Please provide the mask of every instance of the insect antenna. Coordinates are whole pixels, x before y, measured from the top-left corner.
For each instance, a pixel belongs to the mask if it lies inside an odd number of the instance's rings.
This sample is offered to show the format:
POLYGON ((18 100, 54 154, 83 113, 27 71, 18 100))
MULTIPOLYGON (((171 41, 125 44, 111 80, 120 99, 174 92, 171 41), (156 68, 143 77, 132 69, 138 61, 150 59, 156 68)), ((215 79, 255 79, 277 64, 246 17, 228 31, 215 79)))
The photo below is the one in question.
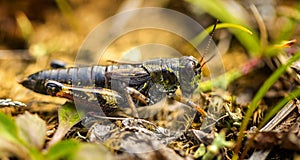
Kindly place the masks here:
POLYGON ((208 52, 208 50, 209 50, 213 35, 215 31, 217 24, 219 21, 218 19, 217 19, 210 34, 209 33, 210 39, 209 37, 208 43, 204 51, 203 56, 202 55, 200 59, 199 60, 200 65, 201 63, 201 67, 202 67, 214 57, 216 55, 213 55, 204 62, 203 61, 205 56, 208 52))
POLYGON ((212 58, 216 55, 213 55, 204 62, 202 64, 200 63, 201 64, 201 68, 208 62, 212 59, 214 59, 212 58))

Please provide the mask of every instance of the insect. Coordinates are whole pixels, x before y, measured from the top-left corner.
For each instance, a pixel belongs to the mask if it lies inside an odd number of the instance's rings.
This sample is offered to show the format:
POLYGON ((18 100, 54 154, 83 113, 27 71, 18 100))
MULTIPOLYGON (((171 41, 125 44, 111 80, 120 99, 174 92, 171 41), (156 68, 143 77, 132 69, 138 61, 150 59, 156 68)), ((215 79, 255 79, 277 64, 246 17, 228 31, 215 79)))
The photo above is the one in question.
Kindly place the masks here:
MULTIPOLYGON (((141 105, 143 106, 152 105, 162 100, 165 96, 194 108, 205 117, 207 114, 201 107, 190 100, 189 95, 196 89, 201 76, 202 67, 213 57, 211 57, 203 63, 204 56, 198 60, 192 56, 184 56, 179 58, 162 58, 149 60, 139 63, 118 62, 117 64, 104 66, 98 65, 83 67, 77 67, 65 68, 64 63, 50 64, 54 69, 44 70, 34 73, 19 83, 23 86, 38 93, 65 98, 81 103, 85 106, 91 106, 88 108, 98 107, 100 106, 103 112, 107 115, 111 115, 120 110, 119 105, 129 106, 132 112, 132 116, 138 118, 138 113, 135 105, 141 105)), ((218 21, 217 19, 210 36, 206 50, 208 50, 214 32, 218 21)))
POLYGON ((119 109, 118 105, 126 104, 131 108, 133 117, 138 117, 135 105, 151 105, 159 101, 163 98, 163 95, 197 109, 203 116, 206 116, 206 112, 199 106, 188 99, 188 95, 197 87, 198 81, 201 77, 201 69, 205 63, 201 64, 197 59, 191 56, 185 56, 178 58, 164 58, 149 60, 139 63, 121 63, 113 65, 101 66, 99 65, 83 67, 59 68, 40 71, 29 76, 24 80, 19 82, 25 87, 38 93, 66 98, 90 106, 100 105, 102 110, 106 115, 114 112, 119 109), (177 93, 181 90, 181 94, 177 93))

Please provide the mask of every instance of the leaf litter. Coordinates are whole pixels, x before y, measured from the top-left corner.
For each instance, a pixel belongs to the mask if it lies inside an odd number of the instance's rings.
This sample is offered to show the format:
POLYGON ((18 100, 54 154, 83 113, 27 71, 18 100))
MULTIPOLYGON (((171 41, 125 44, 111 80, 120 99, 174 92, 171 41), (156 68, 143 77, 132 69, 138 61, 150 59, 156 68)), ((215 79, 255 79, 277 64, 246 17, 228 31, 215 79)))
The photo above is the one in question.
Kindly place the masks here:
MULTIPOLYGON (((245 68, 249 73, 235 80, 229 87, 229 93, 206 93, 201 96, 205 98, 198 100, 213 118, 211 119, 204 118, 197 114, 192 117, 184 117, 189 123, 180 134, 167 129, 167 127, 178 116, 186 116, 176 110, 176 104, 170 103, 168 109, 161 107, 153 107, 153 111, 164 109, 151 119, 134 119, 130 118, 104 119, 95 115, 81 119, 71 103, 61 99, 37 95, 16 85, 15 75, 28 74, 49 67, 47 64, 56 56, 71 63, 70 56, 74 56, 80 41, 86 31, 78 31, 79 36, 73 33, 70 26, 62 25, 53 25, 57 23, 55 18, 59 17, 54 6, 49 5, 45 11, 54 15, 42 20, 47 21, 46 25, 34 25, 32 35, 24 40, 29 49, 11 50, 0 57, 0 62, 2 67, 0 76, 2 80, 0 85, 2 90, 0 100, 1 111, 12 117, 0 113, 0 158, 39 159, 77 159, 88 158, 95 159, 100 157, 104 159, 222 159, 231 159, 233 155, 233 148, 243 119, 249 103, 261 85, 280 64, 284 64, 290 55, 297 51, 297 47, 286 49, 283 54, 271 58, 265 57, 256 59, 254 69, 249 64, 245 68), (135 153, 121 152, 134 145, 150 150, 156 147, 156 151, 144 153, 135 153), (51 42, 52 35, 62 35, 51 42), (137 139, 144 139, 143 143, 137 144, 137 139), (11 68, 20 68, 15 71, 11 68), (49 30, 53 31, 51 36, 49 30), (8 79, 12 81, 2 81, 8 79)), ((299 77, 298 66, 295 62, 292 68, 279 79, 269 90, 254 113, 253 117, 249 122, 247 130, 245 131, 246 139, 243 143, 246 147, 253 140, 253 145, 249 145, 250 149, 244 157, 250 158, 256 154, 260 156, 264 155, 264 159, 279 159, 286 158, 284 153, 288 153, 292 159, 298 156, 299 148, 299 103, 289 104, 298 100, 295 96, 286 106, 290 105, 289 112, 278 118, 277 115, 267 122, 275 122, 271 129, 265 130, 266 127, 254 128, 262 121, 268 110, 289 93, 291 89, 299 85, 299 77), (267 149, 268 153, 263 151, 267 149)), ((107 2, 93 6, 88 4, 84 5, 77 1, 72 3, 76 15, 82 15, 92 8, 104 8, 108 7, 115 11, 119 7, 107 2), (79 6, 83 6, 85 9, 79 9, 79 6)), ((239 44, 233 43, 228 52, 244 55, 232 65, 230 56, 225 60, 231 67, 242 66, 239 61, 245 62, 250 59, 246 58, 244 49, 236 51, 235 48, 240 48, 239 44)), ((114 13, 103 12, 103 18, 114 13)), ((281 7, 280 14, 284 13, 284 9, 293 9, 281 7)), ((141 111, 147 115, 152 109, 141 111)), ((85 24, 79 24, 78 30, 85 24)), ((240 149, 240 155, 246 149, 240 149)), ((61 18, 59 22, 65 22, 61 18)), ((96 18, 92 16, 88 18, 96 18)))

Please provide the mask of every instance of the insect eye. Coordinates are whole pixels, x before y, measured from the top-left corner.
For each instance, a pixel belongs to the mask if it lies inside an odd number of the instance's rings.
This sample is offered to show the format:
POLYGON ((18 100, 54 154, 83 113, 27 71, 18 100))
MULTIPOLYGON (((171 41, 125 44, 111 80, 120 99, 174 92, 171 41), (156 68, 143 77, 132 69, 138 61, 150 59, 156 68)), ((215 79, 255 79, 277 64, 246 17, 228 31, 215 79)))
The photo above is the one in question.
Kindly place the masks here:
POLYGON ((195 66, 196 65, 195 61, 191 61, 190 64, 191 66, 195 66))
POLYGON ((200 68, 201 67, 200 63, 193 61, 191 62, 193 63, 191 63, 194 69, 195 68, 200 68))

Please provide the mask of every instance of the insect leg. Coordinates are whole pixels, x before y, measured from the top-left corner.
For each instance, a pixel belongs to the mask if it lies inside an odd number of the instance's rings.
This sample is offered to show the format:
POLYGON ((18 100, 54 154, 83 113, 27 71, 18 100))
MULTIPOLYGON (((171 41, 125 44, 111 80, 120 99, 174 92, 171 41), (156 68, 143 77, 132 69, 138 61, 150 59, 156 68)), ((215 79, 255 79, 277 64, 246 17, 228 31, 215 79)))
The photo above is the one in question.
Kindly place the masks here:
MULTIPOLYGON (((108 89, 104 88, 86 88, 75 86, 64 84, 61 83, 56 81, 50 80, 49 81, 45 83, 45 85, 47 89, 48 94, 55 96, 66 98, 72 100, 71 98, 63 96, 66 94, 70 94, 70 95, 75 97, 80 96, 78 95, 73 95, 74 92, 78 93, 76 94, 84 93, 85 95, 87 97, 84 97, 84 95, 80 95, 84 100, 86 98, 91 98, 86 100, 88 101, 92 99, 92 97, 88 97, 90 93, 91 94, 98 94, 104 96, 108 98, 115 98, 115 100, 119 99, 123 99, 122 98, 118 93, 118 92, 108 89)), ((110 103, 114 103, 116 101, 111 100, 110 103)))
POLYGON ((62 69, 66 68, 66 64, 67 65, 64 61, 56 60, 52 60, 50 64, 50 67, 54 69, 62 68, 62 69))
POLYGON ((131 97, 135 99, 140 101, 141 102, 146 105, 148 105, 150 101, 149 98, 148 98, 140 92, 137 90, 131 87, 126 87, 127 92, 131 95, 131 97))
POLYGON ((118 106, 118 103, 123 103, 125 102, 123 97, 117 92, 106 88, 91 88, 75 86, 60 83, 56 81, 49 80, 49 81, 45 83, 45 85, 47 89, 47 93, 50 95, 59 97, 66 98, 73 101, 75 100, 80 103, 87 106, 92 106, 92 107, 96 106, 96 107, 100 105, 100 106, 105 114, 112 114, 117 111, 120 110, 118 106))
POLYGON ((128 103, 132 111, 133 116, 137 118, 139 117, 138 114, 137 110, 134 103, 132 99, 133 98, 145 104, 146 105, 148 105, 150 101, 150 99, 148 98, 140 92, 137 90, 131 87, 126 87, 125 90, 125 94, 128 101, 128 103))
POLYGON ((201 115, 206 117, 207 115, 206 111, 204 111, 201 107, 190 100, 184 97, 181 96, 183 95, 177 94, 175 93, 172 98, 177 101, 181 103, 185 104, 191 107, 196 109, 201 115))
POLYGON ((132 115, 137 118, 139 118, 139 116, 135 105, 132 99, 132 98, 136 97, 136 99, 146 102, 148 102, 144 99, 148 99, 145 96, 138 91, 133 88, 129 87, 126 87, 125 90, 125 94, 129 105, 132 111, 132 115))

